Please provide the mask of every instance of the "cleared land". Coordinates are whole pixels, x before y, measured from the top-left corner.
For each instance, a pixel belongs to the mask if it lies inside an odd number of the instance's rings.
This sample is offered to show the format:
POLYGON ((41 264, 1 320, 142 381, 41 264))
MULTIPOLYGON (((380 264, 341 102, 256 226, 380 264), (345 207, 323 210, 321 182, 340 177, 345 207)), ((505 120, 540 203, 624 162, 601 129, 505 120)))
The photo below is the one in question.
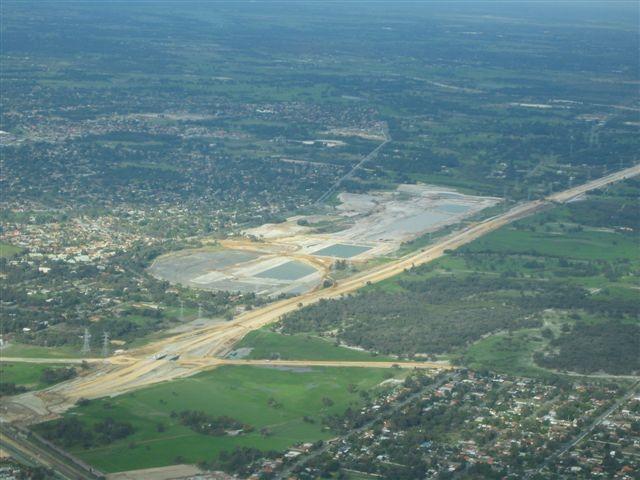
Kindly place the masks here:
POLYGON ((284 293, 301 293, 312 289, 320 283, 323 274, 315 263, 278 253, 256 249, 237 249, 216 247, 212 250, 206 249, 197 249, 185 250, 161 256, 149 267, 149 272, 158 278, 197 289, 212 290, 221 290, 268 295, 276 295, 284 293))
POLYGON ((336 257, 341 258, 350 258, 370 250, 370 247, 366 247, 362 246, 345 244, 335 244, 328 247, 323 248, 312 253, 315 255, 336 257))
POLYGON ((281 294, 300 294, 316 289, 329 274, 329 268, 334 259, 347 259, 358 262, 368 260, 396 250, 403 242, 456 223, 471 215, 496 204, 499 199, 488 197, 476 197, 428 185, 400 185, 397 190, 362 194, 344 193, 340 195, 341 203, 332 214, 292 217, 283 223, 265 225, 247 230, 246 236, 262 240, 258 243, 240 239, 221 241, 222 247, 191 249, 175 252, 161 256, 149 267, 149 272, 157 278, 199 289, 235 291, 243 293, 253 292, 274 297, 281 294))

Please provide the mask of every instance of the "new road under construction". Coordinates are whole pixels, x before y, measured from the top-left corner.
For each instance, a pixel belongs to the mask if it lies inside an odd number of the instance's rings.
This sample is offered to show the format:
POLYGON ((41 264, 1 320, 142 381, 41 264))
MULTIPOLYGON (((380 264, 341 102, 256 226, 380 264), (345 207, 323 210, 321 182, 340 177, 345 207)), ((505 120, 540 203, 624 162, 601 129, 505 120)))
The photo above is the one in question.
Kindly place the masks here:
MULTIPOLYGON (((233 360, 224 358, 247 333, 277 321, 284 315, 324 299, 336 298, 353 292, 369 284, 382 281, 415 266, 430 262, 461 246, 517 220, 533 214, 556 203, 568 202, 590 191, 640 174, 640 164, 544 198, 519 204, 504 213, 473 224, 437 240, 431 245, 393 261, 362 272, 324 288, 274 302, 262 307, 242 313, 231 321, 216 324, 173 336, 130 351, 126 354, 105 359, 87 359, 97 367, 87 374, 38 392, 32 392, 7 399, 2 403, 2 421, 27 424, 51 418, 69 409, 81 398, 94 398, 117 395, 162 382, 193 375, 201 371, 229 364, 288 366, 362 367, 448 369, 454 368, 446 362, 381 362, 305 361, 233 360)), ((6 361, 36 361, 39 359, 11 358, 6 361)), ((52 359, 42 359, 50 364, 52 359)))

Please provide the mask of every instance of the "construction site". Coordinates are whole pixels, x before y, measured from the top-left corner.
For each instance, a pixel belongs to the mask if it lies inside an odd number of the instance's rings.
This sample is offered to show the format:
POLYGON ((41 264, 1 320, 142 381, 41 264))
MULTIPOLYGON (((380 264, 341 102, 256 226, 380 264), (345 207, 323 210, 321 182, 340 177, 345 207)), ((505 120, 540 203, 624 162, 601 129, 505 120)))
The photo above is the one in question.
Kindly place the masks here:
POLYGON ((417 184, 413 185, 401 185, 394 191, 380 191, 366 194, 342 193, 338 196, 340 204, 327 214, 292 217, 281 223, 264 225, 244 231, 241 237, 220 241, 220 247, 184 250, 161 256, 150 266, 149 272, 157 278, 197 289, 234 291, 272 296, 301 294, 320 287, 329 274, 331 266, 337 259, 360 263, 395 252, 404 242, 457 223, 499 202, 498 198, 473 196, 434 186, 417 184))

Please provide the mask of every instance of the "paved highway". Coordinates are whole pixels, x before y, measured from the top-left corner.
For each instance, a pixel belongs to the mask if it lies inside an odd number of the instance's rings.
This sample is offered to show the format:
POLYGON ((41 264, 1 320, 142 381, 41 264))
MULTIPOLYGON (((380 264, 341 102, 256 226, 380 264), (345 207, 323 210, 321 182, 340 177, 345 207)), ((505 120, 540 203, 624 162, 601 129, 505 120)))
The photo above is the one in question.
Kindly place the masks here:
POLYGON ((0 434, 0 445, 18 458, 26 459, 27 463, 31 462, 51 469, 56 473, 57 477, 69 480, 90 480, 102 478, 102 473, 75 459, 71 459, 68 454, 62 454, 57 452, 52 448, 39 444, 33 436, 8 425, 3 425, 0 434))

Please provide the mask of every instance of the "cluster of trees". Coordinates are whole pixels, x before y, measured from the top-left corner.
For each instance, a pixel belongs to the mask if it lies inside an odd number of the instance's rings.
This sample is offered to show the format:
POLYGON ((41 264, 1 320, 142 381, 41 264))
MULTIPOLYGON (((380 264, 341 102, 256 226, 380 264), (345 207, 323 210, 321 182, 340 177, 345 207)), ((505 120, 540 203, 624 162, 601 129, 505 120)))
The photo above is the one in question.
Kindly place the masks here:
POLYGON ((178 417, 181 424, 190 428, 195 432, 207 435, 219 436, 225 435, 226 431, 233 430, 241 430, 244 432, 249 432, 253 430, 252 426, 243 423, 228 416, 224 416, 213 417, 202 411, 185 410, 179 413, 178 417))
POLYGON ((64 367, 60 368, 45 368, 41 375, 41 382, 48 384, 52 384, 64 381, 72 378, 76 376, 77 372, 75 368, 71 367, 64 367))
POLYGON ((255 462, 265 458, 276 458, 280 453, 276 451, 264 451, 251 447, 237 447, 231 451, 223 450, 217 458, 210 462, 200 462, 200 466, 206 469, 217 470, 228 472, 233 472, 241 476, 246 476, 253 472, 253 466, 255 462))
MULTIPOLYGON (((625 201, 603 198, 588 199, 584 201, 571 203, 568 208, 573 221, 579 222, 598 227, 620 227, 629 228, 635 230, 635 235, 639 234, 638 229, 640 226, 640 216, 637 197, 630 197, 625 201)), ((630 184, 637 184, 635 192, 637 193, 640 188, 640 182, 633 180, 629 180, 630 184)))
POLYGON ((6 473, 6 478, 10 478, 20 480, 54 480, 59 477, 53 470, 42 466, 33 466, 21 464, 13 460, 4 460, 0 463, 0 467, 7 467, 11 468, 13 476, 10 474, 6 473))
POLYGON ((105 445, 127 437, 135 432, 134 427, 128 422, 119 421, 109 417, 97 423, 91 428, 86 425, 78 419, 74 417, 68 417, 42 424, 37 427, 38 431, 47 439, 55 443, 59 443, 66 448, 77 446, 88 448, 99 445, 105 445))
MULTIPOLYGON (((554 279, 513 276, 504 271, 501 275, 479 274, 423 278, 422 274, 429 270, 430 266, 422 266, 408 271, 396 281, 397 289, 390 291, 379 288, 338 299, 321 301, 284 317, 282 323, 284 333, 330 332, 344 342, 383 353, 411 354, 420 353, 443 353, 468 344, 491 332, 541 326, 540 318, 544 309, 579 310, 621 318, 630 318, 637 314, 639 309, 637 302, 627 296, 615 295, 606 289, 594 296, 578 284, 554 279)), ((467 252, 457 254, 464 258, 487 255, 467 252)), ((565 268, 571 268, 573 264, 565 261, 565 268)))
POLYGON ((12 382, 6 382, 2 381, 0 384, 0 396, 10 396, 15 395, 26 392, 27 388, 21 385, 17 385, 12 382))
POLYGON ((561 335, 550 343, 554 353, 536 353, 535 359, 538 364, 546 367, 583 373, 604 372, 612 374, 638 374, 640 370, 640 325, 625 323, 616 319, 593 324, 578 322, 572 327, 570 331, 561 335))
POLYGON ((282 321, 284 333, 326 332, 337 330, 337 337, 347 343, 384 353, 410 354, 421 353, 442 353, 467 344, 488 333, 504 329, 513 329, 540 326, 540 320, 534 313, 556 305, 562 300, 576 302, 585 297, 583 292, 559 284, 479 275, 466 278, 448 277, 439 277, 428 279, 415 279, 408 275, 398 281, 401 291, 388 292, 378 289, 334 300, 326 300, 285 316, 282 321))

